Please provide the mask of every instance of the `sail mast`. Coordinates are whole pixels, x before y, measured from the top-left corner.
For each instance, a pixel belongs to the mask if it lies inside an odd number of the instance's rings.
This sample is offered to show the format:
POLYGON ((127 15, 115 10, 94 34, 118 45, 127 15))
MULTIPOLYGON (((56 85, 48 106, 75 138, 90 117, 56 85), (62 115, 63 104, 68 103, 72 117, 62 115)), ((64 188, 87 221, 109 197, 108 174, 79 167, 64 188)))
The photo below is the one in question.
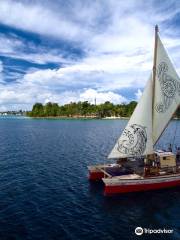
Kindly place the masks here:
MULTIPOLYGON (((152 88, 153 86, 152 90, 153 88, 152 97, 152 118, 153 116, 154 108, 154 104, 155 100, 154 102, 155 94, 155 87, 156 71, 157 55, 157 51, 158 35, 158 25, 156 25, 155 28, 155 37, 154 52, 153 67, 153 81, 152 88)), ((152 123, 153 125, 153 120, 152 123)))

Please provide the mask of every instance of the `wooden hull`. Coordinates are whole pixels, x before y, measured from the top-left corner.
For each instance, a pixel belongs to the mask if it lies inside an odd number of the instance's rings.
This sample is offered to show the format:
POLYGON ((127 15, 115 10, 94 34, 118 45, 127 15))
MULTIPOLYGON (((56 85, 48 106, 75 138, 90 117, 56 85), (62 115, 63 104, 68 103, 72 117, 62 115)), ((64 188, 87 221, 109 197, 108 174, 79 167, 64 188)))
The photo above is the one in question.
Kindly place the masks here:
POLYGON ((152 190, 168 188, 173 187, 180 186, 180 174, 177 174, 177 177, 176 175, 161 177, 148 178, 143 179, 125 180, 121 180, 110 178, 112 179, 104 178, 103 179, 105 186, 104 195, 107 196, 109 196, 124 193, 136 192, 152 190))

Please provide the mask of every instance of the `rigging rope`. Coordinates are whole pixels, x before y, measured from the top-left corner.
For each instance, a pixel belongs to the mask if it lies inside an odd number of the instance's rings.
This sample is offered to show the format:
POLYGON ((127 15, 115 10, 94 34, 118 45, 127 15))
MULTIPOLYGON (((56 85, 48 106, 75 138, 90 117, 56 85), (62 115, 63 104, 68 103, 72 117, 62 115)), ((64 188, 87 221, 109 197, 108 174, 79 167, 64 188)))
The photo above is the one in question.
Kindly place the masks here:
POLYGON ((177 122, 178 122, 176 119, 175 132, 174 137, 172 143, 172 150, 174 147, 175 140, 177 129, 177 124, 178 126, 177 122))

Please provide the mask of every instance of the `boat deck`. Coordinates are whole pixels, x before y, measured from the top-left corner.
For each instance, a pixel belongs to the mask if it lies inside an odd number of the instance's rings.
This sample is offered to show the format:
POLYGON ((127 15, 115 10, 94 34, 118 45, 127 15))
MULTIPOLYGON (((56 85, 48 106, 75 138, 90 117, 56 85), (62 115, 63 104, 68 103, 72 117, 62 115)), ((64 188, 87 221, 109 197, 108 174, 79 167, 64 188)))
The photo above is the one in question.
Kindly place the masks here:
MULTIPOLYGON (((147 174, 145 174, 144 170, 144 166, 140 165, 135 168, 132 166, 125 167, 120 164, 116 163, 112 163, 114 164, 105 164, 90 166, 88 168, 92 175, 92 171, 93 172, 96 174, 94 175, 98 174, 98 180, 104 178, 113 178, 125 180, 136 179, 148 179, 148 178, 169 176, 173 174, 180 174, 180 167, 178 164, 176 168, 166 168, 160 169, 157 171, 147 174)), ((97 179, 97 175, 96 178, 94 179, 97 179)))
POLYGON ((135 173, 132 171, 133 170, 123 168, 121 167, 110 167, 108 168, 109 167, 105 168, 105 172, 112 176, 112 177, 117 176, 127 175, 135 173))
POLYGON ((161 168, 157 174, 153 174, 145 176, 144 173, 143 168, 139 168, 135 171, 132 169, 128 169, 124 168, 120 165, 116 164, 113 165, 115 166, 105 166, 101 165, 101 167, 98 167, 99 170, 103 172, 105 176, 112 178, 116 177, 120 179, 142 179, 156 177, 161 176, 168 176, 174 174, 179 174, 180 172, 180 166, 177 166, 177 167, 174 173, 172 170, 170 172, 169 169, 165 169, 161 170, 161 168))
POLYGON ((132 174, 134 173, 134 169, 133 171, 132 169, 123 167, 121 164, 106 164, 104 165, 100 165, 88 166, 89 171, 94 172, 92 171, 97 172, 102 172, 105 176, 109 177, 113 177, 127 175, 132 174))

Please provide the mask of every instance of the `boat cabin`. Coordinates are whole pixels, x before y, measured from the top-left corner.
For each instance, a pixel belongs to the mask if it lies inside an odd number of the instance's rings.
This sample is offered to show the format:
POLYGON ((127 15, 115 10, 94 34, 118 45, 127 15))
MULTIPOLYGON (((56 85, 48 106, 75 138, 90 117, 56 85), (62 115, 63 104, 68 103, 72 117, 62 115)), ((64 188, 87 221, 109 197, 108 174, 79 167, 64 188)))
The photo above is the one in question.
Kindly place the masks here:
POLYGON ((170 152, 163 151, 159 150, 161 151, 156 151, 154 154, 150 155, 149 154, 145 160, 145 167, 144 171, 145 175, 158 175, 164 173, 172 173, 176 172, 176 157, 174 153, 170 152))
POLYGON ((170 152, 159 151, 155 152, 157 160, 159 163, 161 169, 166 168, 171 168, 176 167, 176 158, 175 154, 174 154, 171 152, 170 152))

